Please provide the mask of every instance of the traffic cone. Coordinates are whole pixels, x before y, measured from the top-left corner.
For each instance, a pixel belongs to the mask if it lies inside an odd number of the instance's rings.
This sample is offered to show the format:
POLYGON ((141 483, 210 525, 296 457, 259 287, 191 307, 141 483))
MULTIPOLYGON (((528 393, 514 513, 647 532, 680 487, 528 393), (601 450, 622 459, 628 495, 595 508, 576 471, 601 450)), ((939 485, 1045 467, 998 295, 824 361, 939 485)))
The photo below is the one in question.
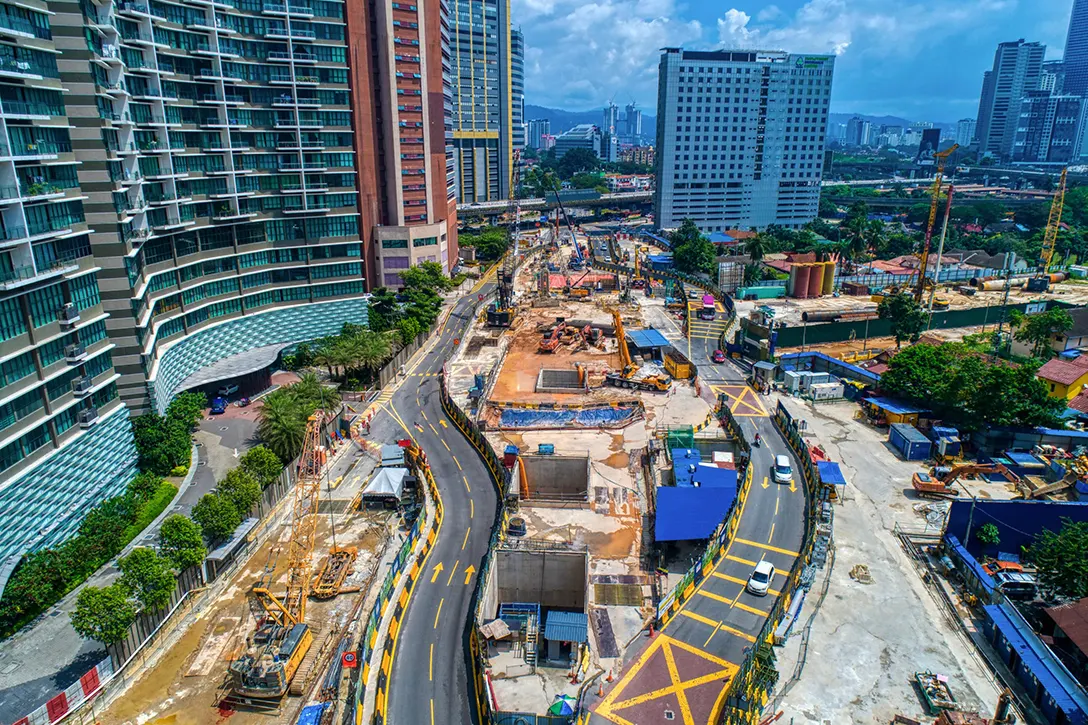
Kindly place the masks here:
POLYGON ((599 686, 597 695, 598 697, 602 697, 604 693, 603 682, 599 682, 599 686))
POLYGON ((607 676, 606 681, 610 683, 613 682, 613 672, 612 668, 610 668, 607 676))
POLYGON ((655 635, 655 631, 654 624, 651 622, 649 626, 649 638, 653 638, 655 635))

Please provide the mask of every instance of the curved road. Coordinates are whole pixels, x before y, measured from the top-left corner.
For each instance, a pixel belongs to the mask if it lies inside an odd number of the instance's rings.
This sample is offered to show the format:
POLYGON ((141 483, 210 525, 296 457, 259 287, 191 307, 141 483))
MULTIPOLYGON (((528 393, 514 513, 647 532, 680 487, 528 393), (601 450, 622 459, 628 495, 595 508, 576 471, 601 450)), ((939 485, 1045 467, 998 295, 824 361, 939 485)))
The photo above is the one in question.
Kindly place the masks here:
POLYGON ((472 684, 469 678, 465 635, 478 571, 487 552, 497 504, 495 487, 478 453, 446 417, 441 406, 439 381, 444 361, 453 353, 454 341, 463 330, 479 291, 486 293, 493 285, 489 284, 460 299, 430 349, 406 366, 404 379, 390 396, 384 393, 379 399, 382 413, 374 417, 369 438, 380 444, 411 436, 426 453, 444 506, 444 515, 435 544, 424 562, 423 570, 412 591, 393 652, 389 686, 387 723, 394 725, 470 725, 476 721, 472 684))

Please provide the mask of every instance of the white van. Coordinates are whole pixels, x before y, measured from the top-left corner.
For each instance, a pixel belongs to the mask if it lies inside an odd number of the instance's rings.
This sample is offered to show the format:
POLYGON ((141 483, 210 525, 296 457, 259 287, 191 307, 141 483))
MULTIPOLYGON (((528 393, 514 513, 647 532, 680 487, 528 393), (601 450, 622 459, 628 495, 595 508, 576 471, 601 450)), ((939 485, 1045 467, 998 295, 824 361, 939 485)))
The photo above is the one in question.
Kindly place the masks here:
POLYGON ((233 395, 239 391, 239 386, 236 384, 226 384, 218 389, 217 394, 222 397, 227 397, 233 395))
POLYGON ((790 460, 787 455, 776 455, 773 471, 775 482, 787 484, 792 482, 793 478, 790 460))

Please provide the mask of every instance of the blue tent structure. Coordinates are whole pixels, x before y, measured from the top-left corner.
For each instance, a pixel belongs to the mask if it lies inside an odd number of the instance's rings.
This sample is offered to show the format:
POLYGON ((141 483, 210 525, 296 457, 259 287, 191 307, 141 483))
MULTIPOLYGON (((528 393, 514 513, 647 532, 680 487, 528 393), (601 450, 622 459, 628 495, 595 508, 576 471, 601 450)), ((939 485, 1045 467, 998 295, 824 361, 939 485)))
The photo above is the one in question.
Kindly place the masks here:
POLYGON ((736 498, 736 486, 662 487, 657 488, 657 502, 655 524, 655 541, 679 541, 708 539, 728 513, 736 498))
POLYGON ((821 482, 827 485, 846 485, 846 481, 842 474, 839 464, 835 462, 825 461, 817 462, 817 467, 821 482))

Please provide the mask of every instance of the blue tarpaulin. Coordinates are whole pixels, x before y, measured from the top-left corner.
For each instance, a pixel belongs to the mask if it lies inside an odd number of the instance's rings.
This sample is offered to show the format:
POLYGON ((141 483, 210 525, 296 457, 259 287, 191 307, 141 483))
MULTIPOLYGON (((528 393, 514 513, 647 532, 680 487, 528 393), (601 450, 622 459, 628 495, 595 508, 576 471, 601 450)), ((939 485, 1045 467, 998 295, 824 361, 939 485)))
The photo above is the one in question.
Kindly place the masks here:
POLYGON ((669 341, 658 330, 649 327, 648 329, 627 331, 626 336, 629 343, 639 349, 661 348, 670 345, 669 341))
POLYGON ((701 460, 701 456, 699 451, 695 449, 677 448, 671 450, 673 465, 675 484, 678 486, 692 486, 692 477, 695 473, 694 467, 697 467, 701 460))
POLYGON ((499 428, 547 428, 572 426, 591 427, 614 427, 626 425, 638 416, 640 410, 635 407, 606 407, 590 409, 562 409, 558 410, 538 409, 502 409, 499 424, 499 428))
POLYGON ((836 462, 824 461, 818 461, 817 466, 821 482, 827 485, 846 485, 846 481, 842 474, 839 464, 836 462))
POLYGON ((714 487, 736 488, 738 476, 736 470, 721 468, 714 465, 701 463, 696 466, 696 470, 691 477, 691 485, 714 487))
POLYGON ((332 703, 326 702, 307 706, 302 711, 297 721, 296 725, 318 725, 324 712, 332 703))
POLYGON ((657 492, 657 502, 655 524, 655 541, 668 541, 699 540, 709 538, 728 513, 736 497, 736 487, 658 487, 657 492))
POLYGON ((889 398, 883 397, 871 397, 865 398, 865 402, 893 414, 900 415, 906 415, 927 412, 926 410, 906 403, 889 398))

